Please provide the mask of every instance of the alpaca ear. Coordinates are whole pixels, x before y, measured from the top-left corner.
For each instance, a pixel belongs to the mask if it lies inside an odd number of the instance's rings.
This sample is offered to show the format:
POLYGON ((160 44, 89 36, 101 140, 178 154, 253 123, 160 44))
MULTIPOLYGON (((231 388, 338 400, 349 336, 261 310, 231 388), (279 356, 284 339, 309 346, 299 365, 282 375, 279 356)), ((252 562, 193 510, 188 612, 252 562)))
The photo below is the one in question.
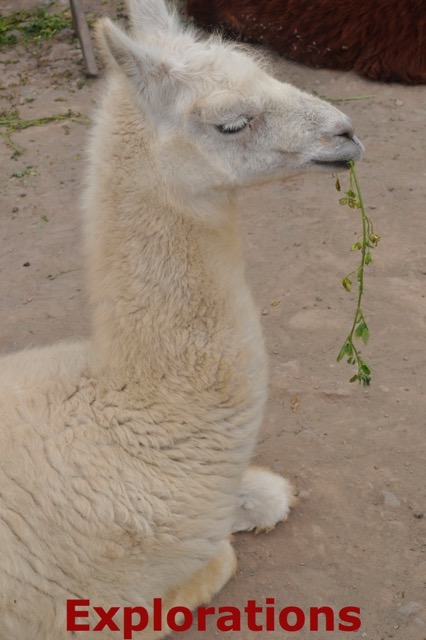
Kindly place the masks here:
POLYGON ((169 104, 176 100, 178 90, 181 66, 177 60, 169 59, 155 47, 139 43, 132 39, 109 19, 104 17, 97 25, 97 38, 105 60, 109 66, 120 69, 130 80, 146 111, 157 121, 162 119, 169 104))
POLYGON ((139 78, 142 84, 145 77, 155 74, 156 69, 159 65, 159 61, 155 63, 153 52, 149 55, 146 51, 110 20, 107 18, 103 18, 98 22, 96 32, 98 43, 106 63, 110 66, 119 68, 132 80, 139 78))
POLYGON ((153 81, 157 83, 166 78, 170 71, 172 64, 167 62, 164 55, 160 54, 155 48, 141 45, 132 39, 108 18, 102 18, 97 25, 97 39, 105 59, 109 65, 120 69, 131 80, 135 87, 141 90, 148 88, 149 84, 153 81))
POLYGON ((144 33, 148 36, 156 33, 165 32, 177 33, 179 30, 178 22, 174 10, 169 11, 164 0, 127 0, 127 3, 131 24, 134 30, 144 33))

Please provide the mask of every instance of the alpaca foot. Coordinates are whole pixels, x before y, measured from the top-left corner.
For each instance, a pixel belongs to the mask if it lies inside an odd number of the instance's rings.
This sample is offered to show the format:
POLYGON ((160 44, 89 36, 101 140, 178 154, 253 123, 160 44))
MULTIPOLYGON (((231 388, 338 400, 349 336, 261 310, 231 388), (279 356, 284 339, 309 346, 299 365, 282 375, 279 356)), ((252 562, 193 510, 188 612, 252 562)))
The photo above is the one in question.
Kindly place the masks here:
POLYGON ((224 540, 221 543, 217 554, 200 569, 185 583, 181 585, 168 594, 167 599, 167 607, 178 606, 184 606, 192 610, 203 604, 207 604, 215 594, 219 592, 229 579, 235 575, 237 564, 235 552, 229 540, 224 540))
POLYGON ((239 493, 239 504, 235 518, 233 532, 244 531, 268 531, 274 528, 277 523, 287 519, 290 509, 297 501, 294 489, 288 480, 264 468, 252 466, 247 469, 243 477, 239 493))

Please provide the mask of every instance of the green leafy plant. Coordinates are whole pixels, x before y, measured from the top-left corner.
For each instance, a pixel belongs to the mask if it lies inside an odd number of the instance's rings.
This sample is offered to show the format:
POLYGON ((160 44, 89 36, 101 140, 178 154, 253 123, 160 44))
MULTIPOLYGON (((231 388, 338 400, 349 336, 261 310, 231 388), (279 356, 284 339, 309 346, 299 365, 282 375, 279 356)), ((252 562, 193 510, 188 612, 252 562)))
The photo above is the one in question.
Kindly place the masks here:
MULTIPOLYGON (((347 357, 348 364, 357 366, 357 373, 351 377, 350 382, 358 381, 364 386, 369 386, 371 381, 371 366, 365 361, 355 343, 355 339, 361 339, 365 346, 369 342, 370 333, 362 307, 362 300, 364 289, 364 268, 373 261, 371 252, 378 244, 380 237, 374 231, 372 222, 366 214, 362 196, 354 162, 350 160, 350 180, 349 189, 339 201, 340 205, 360 210, 362 221, 362 237, 352 245, 351 251, 360 251, 360 263, 354 270, 343 278, 342 285, 346 291, 351 292, 353 283, 352 279, 354 275, 358 286, 357 304, 354 318, 351 329, 337 357, 338 362, 347 357)), ((342 191, 338 177, 336 183, 336 190, 342 191)))
POLYGON ((14 13, 8 15, 0 16, 0 46, 9 46, 18 43, 18 38, 17 34, 20 33, 25 41, 32 40, 30 41, 48 40, 64 28, 71 28, 72 22, 69 9, 63 11, 58 13, 49 13, 49 6, 35 8, 14 13))
POLYGON ((0 130, 0 135, 8 145, 14 150, 17 155, 20 155, 24 150, 13 142, 11 138, 11 133, 35 126, 42 126, 52 122, 56 122, 64 120, 88 124, 90 121, 79 113, 75 113, 70 110, 64 114, 55 114, 43 117, 28 119, 22 119, 16 107, 11 107, 9 110, 0 112, 0 129, 4 128, 4 131, 0 130))

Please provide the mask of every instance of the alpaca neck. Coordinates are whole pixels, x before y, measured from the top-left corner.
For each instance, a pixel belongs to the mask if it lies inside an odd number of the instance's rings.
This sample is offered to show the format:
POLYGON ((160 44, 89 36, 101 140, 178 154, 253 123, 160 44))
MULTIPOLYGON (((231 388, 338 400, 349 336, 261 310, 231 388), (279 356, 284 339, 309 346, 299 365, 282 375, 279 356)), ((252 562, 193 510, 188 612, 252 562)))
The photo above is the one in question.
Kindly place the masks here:
POLYGON ((179 212, 166 208, 142 191, 134 194, 138 206, 133 212, 123 203, 116 203, 115 208, 102 207, 97 223, 92 224, 89 263, 90 296, 93 307, 93 338, 96 357, 101 368, 137 378, 148 377, 154 381, 185 364, 194 366, 199 356, 196 350, 204 350, 212 335, 220 335, 234 319, 229 317, 237 312, 238 299, 248 295, 245 285, 240 243, 234 212, 228 211, 228 225, 219 227, 206 227, 179 212))
POLYGON ((154 143, 141 124, 135 131, 134 106, 120 100, 120 91, 109 93, 107 108, 95 134, 86 203, 88 213, 86 234, 89 265, 89 294, 93 309, 93 338, 95 361, 100 370, 126 381, 130 378, 150 380, 155 387, 166 376, 175 376, 182 388, 182 381, 192 377, 190 387, 213 384, 212 377, 224 375, 239 357, 249 363, 243 377, 250 377, 263 367, 263 343, 252 299, 245 282, 243 260, 235 208, 230 198, 216 189, 213 196, 195 202, 190 196, 173 200, 162 183, 163 177, 156 161, 154 143), (191 211, 183 206, 182 202, 192 202, 191 211), (119 115, 113 119, 107 117, 109 113, 119 115))

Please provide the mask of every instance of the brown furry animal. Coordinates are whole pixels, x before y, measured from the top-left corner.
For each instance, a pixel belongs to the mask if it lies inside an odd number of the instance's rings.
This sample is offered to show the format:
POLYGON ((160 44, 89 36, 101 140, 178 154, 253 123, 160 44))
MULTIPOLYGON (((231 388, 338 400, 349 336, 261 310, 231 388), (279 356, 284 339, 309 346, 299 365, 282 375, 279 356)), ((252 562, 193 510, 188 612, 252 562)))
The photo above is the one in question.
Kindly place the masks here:
POLYGON ((187 0, 188 13, 200 24, 208 28, 221 26, 230 34, 239 36, 245 40, 267 44, 290 59, 316 67, 355 71, 372 80, 418 84, 426 83, 426 0, 333 0, 236 0, 187 0))

